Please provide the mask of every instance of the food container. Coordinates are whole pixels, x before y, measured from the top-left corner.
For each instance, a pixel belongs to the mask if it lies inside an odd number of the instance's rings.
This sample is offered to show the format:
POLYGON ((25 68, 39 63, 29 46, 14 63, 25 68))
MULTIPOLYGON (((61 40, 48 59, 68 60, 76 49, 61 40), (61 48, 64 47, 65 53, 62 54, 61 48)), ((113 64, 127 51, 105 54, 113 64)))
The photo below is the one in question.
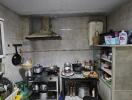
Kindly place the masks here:
POLYGON ((105 44, 108 45, 115 45, 116 43, 116 38, 112 38, 112 36, 105 36, 105 44))

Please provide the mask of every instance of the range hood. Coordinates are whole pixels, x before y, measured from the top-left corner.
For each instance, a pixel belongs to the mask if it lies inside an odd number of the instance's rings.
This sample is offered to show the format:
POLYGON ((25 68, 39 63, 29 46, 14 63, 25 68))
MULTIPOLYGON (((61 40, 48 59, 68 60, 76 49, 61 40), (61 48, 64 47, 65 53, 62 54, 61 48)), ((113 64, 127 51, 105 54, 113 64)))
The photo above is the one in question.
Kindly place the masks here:
POLYGON ((51 19, 48 17, 31 17, 30 20, 30 33, 27 37, 26 35, 26 39, 32 40, 35 39, 40 39, 49 40, 52 39, 50 40, 55 39, 61 39, 61 36, 51 30, 51 19))

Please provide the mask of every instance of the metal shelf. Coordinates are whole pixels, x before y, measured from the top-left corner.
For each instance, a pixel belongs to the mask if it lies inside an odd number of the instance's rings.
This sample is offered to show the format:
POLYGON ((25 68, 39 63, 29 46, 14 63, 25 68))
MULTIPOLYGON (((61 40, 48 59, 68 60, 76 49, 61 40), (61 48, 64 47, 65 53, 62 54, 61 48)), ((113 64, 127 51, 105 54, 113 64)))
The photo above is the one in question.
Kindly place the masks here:
POLYGON ((113 88, 111 86, 105 79, 101 78, 100 77, 100 81, 103 81, 109 88, 113 88))
POLYGON ((104 68, 105 67, 101 67, 101 71, 102 70, 107 73, 107 74, 112 75, 112 70, 104 68))
POLYGON ((102 60, 112 63, 112 61, 106 58, 101 58, 102 60))
POLYGON ((95 45, 98 47, 132 47, 132 44, 128 44, 126 45, 95 45))

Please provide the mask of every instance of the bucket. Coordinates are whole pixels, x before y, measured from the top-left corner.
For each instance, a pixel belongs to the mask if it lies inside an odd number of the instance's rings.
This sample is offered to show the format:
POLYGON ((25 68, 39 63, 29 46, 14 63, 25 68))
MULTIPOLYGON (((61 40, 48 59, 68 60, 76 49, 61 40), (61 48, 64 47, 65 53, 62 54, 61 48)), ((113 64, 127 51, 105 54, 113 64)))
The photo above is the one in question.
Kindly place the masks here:
POLYGON ((79 89, 78 96, 83 99, 85 96, 89 96, 90 95, 89 90, 89 88, 84 86, 83 87, 79 87, 79 89))

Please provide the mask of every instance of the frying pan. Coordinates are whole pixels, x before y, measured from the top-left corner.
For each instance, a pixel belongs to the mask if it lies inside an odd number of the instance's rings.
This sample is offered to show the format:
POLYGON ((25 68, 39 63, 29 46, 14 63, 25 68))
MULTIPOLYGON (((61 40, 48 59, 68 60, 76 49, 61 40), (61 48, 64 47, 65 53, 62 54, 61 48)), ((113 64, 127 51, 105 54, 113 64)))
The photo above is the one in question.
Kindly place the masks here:
POLYGON ((17 47, 18 46, 23 46, 20 44, 16 44, 12 45, 15 47, 15 53, 12 58, 12 64, 16 66, 17 65, 21 64, 22 57, 18 54, 17 47))

